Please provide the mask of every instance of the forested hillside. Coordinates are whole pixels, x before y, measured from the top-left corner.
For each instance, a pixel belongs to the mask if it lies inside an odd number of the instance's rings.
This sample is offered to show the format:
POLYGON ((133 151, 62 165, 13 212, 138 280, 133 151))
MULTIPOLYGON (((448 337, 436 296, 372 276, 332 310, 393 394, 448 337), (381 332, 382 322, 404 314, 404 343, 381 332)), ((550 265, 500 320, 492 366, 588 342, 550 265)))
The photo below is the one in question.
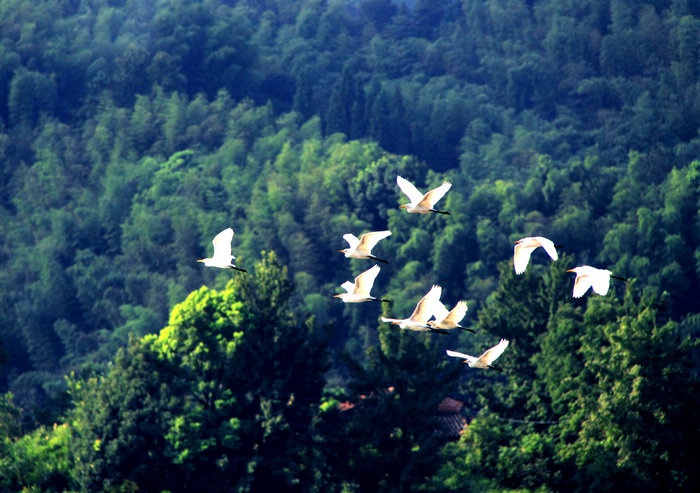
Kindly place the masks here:
POLYGON ((700 386, 700 3, 690 0, 228 0, 0 1, 0 491, 385 491, 691 491, 700 488, 693 447, 700 437, 700 386), (444 335, 401 330, 378 317, 406 317, 434 283, 441 286, 446 306, 466 299, 469 308, 463 324, 477 332, 444 335), (393 233, 375 247, 383 263, 372 292, 392 303, 345 304, 332 296, 374 261, 345 259, 343 234, 387 230, 393 233), (439 205, 451 215, 406 214, 397 174, 426 191, 447 180, 454 184, 439 205), (628 282, 613 281, 609 294, 572 298, 573 267, 586 264, 608 269, 628 282), (513 241, 541 234, 561 245, 556 263, 538 249, 522 276, 513 272, 513 241), (195 261, 211 255, 214 234, 233 227, 233 254, 247 273, 206 268, 195 261), (470 368, 445 355, 445 348, 478 355, 502 337, 511 343, 498 362, 504 373, 470 368), (446 395, 464 402, 466 426, 456 441, 443 436, 436 409, 446 395))

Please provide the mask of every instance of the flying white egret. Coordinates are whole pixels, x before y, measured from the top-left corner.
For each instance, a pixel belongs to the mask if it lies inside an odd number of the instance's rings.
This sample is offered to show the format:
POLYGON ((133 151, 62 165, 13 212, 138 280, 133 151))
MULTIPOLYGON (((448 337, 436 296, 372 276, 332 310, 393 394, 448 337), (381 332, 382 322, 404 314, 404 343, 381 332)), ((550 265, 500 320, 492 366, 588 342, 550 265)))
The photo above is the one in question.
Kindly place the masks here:
POLYGON ((361 235, 359 239, 357 237, 349 233, 342 236, 349 243, 349 248, 339 250, 340 253, 344 253, 346 258, 371 259, 388 264, 388 261, 379 258, 373 255, 371 251, 379 241, 391 235, 391 231, 386 230, 386 231, 369 232, 361 235))
POLYGON ((369 294, 377 276, 380 271, 379 265, 374 265, 373 267, 363 272, 356 277, 354 282, 346 281, 341 286, 348 292, 334 295, 334 298, 339 298, 346 303, 357 303, 369 301, 388 302, 391 300, 375 298, 369 294))
POLYGON ((435 204, 444 196, 451 187, 451 183, 446 181, 440 186, 423 194, 411 183, 402 177, 397 175, 397 183, 401 190, 409 198, 410 203, 402 205, 399 208, 405 208, 407 212, 411 213, 424 214, 430 213, 451 214, 447 211, 442 211, 434 209, 435 204))
POLYGON ((484 369, 491 368, 500 372, 503 370, 492 364, 504 351, 510 342, 505 339, 501 339, 497 345, 487 350, 478 358, 455 351, 450 350, 446 350, 446 352, 449 356, 464 359, 464 363, 468 364, 471 368, 480 368, 484 369))
POLYGON ((451 311, 448 311, 442 302, 439 299, 434 301, 434 305, 431 309, 436 320, 431 320, 426 323, 434 329, 444 329, 448 330, 457 328, 468 332, 476 333, 475 330, 464 327, 459 324, 466 314, 468 309, 465 301, 459 301, 451 311))
POLYGON ((627 279, 613 275, 612 272, 606 269, 600 269, 589 266, 579 266, 566 271, 576 273, 576 276, 573 289, 573 297, 578 298, 583 296, 590 287, 594 292, 600 295, 606 295, 609 289, 610 279, 613 278, 627 282, 627 279))
POLYGON ((197 260, 197 262, 202 262, 205 266, 210 267, 233 269, 244 272, 248 272, 245 269, 238 267, 233 264, 234 257, 231 250, 231 244, 234 234, 233 228, 227 228, 216 235, 212 241, 214 248, 214 253, 212 257, 197 260))
POLYGON ((432 309, 435 303, 435 300, 439 300, 441 293, 441 286, 433 285, 431 289, 418 303, 411 316, 405 319, 396 319, 381 317, 382 322, 398 325, 402 329, 406 329, 418 331, 426 331, 446 334, 450 334, 446 329, 434 328, 427 324, 428 320, 433 316, 432 309))
POLYGON ((554 261, 558 260, 558 255, 555 244, 550 240, 540 236, 536 237, 525 237, 515 242, 514 251, 514 266, 516 274, 521 274, 525 271, 530 259, 531 253, 537 248, 541 246, 554 261))

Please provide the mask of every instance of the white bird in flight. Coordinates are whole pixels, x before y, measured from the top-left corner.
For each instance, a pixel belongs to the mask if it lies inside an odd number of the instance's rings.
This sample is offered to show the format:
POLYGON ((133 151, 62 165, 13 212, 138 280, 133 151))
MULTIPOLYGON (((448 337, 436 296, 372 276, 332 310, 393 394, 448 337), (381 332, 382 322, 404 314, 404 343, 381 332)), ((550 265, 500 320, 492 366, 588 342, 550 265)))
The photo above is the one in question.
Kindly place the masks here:
POLYGON ((537 248, 541 246, 554 261, 558 260, 558 255, 555 244, 550 240, 540 236, 536 237, 525 237, 515 242, 514 251, 514 266, 516 274, 521 274, 525 271, 530 259, 531 253, 537 248))
POLYGON ((359 239, 357 237, 349 233, 342 236, 349 243, 349 248, 339 250, 340 253, 344 253, 346 258, 371 259, 388 264, 388 261, 377 257, 372 254, 371 251, 379 241, 391 235, 391 231, 383 231, 369 232, 361 235, 359 239))
POLYGON ((504 351, 510 342, 505 339, 501 339, 497 345, 487 350, 478 358, 455 351, 450 350, 446 350, 446 352, 449 356, 464 359, 464 363, 468 364, 471 368, 479 368, 484 369, 491 368, 502 373, 502 369, 492 364, 504 351))
POLYGON ((434 301, 434 305, 432 309, 435 320, 431 320, 426 323, 434 329, 443 329, 448 330, 457 328, 468 332, 476 333, 475 330, 464 327, 459 324, 466 314, 468 309, 465 301, 459 301, 451 311, 448 311, 442 302, 439 299, 434 301))
POLYGON ((233 269, 244 272, 248 271, 233 264, 234 257, 231 250, 231 244, 234 234, 233 228, 227 228, 216 235, 212 241, 214 248, 214 253, 212 257, 197 260, 197 262, 202 262, 205 266, 210 267, 233 269))
POLYGON ((573 297, 578 298, 582 297, 590 287, 594 292, 600 295, 606 295, 609 289, 610 279, 613 278, 627 282, 627 279, 613 275, 612 272, 606 269, 600 269, 589 266, 579 266, 566 271, 576 273, 576 276, 573 289, 573 297))
POLYGON ((334 298, 339 298, 346 303, 357 303, 369 301, 389 302, 390 300, 376 298, 370 295, 370 292, 377 276, 380 271, 379 265, 374 265, 373 267, 363 272, 356 277, 354 282, 346 281, 341 286, 348 292, 334 295, 334 298))
POLYGON ((402 205, 399 208, 405 208, 408 213, 426 214, 431 212, 443 214, 451 214, 447 211, 443 211, 434 209, 435 204, 444 196, 451 187, 451 183, 446 181, 440 186, 423 194, 411 183, 402 177, 397 175, 397 183, 402 192, 409 198, 410 203, 402 205))
POLYGON ((411 316, 405 319, 396 319, 381 317, 382 322, 398 325, 402 329, 406 329, 418 331, 426 331, 446 334, 450 334, 446 329, 434 328, 428 325, 428 321, 433 315, 432 310, 435 304, 435 300, 439 300, 441 293, 441 286, 433 285, 431 289, 418 303, 411 316))

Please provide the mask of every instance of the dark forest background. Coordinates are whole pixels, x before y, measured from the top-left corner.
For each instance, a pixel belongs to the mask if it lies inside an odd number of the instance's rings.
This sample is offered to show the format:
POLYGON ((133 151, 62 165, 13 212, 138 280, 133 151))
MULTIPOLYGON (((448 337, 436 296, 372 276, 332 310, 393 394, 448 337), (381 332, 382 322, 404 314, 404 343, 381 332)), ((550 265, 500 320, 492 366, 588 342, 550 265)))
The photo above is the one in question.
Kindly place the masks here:
POLYGON ((279 0, 257 1, 189 0, 0 0, 0 491, 316 491, 320 492, 497 491, 691 491, 700 487, 694 452, 699 437, 700 215, 700 4, 692 0, 279 0), (406 316, 432 284, 440 284, 448 307, 463 299, 470 305, 464 324, 477 331, 446 336, 405 331, 379 323, 379 315, 406 316), (387 259, 372 292, 394 303, 345 305, 331 295, 373 262, 344 259, 342 234, 391 229, 374 253, 387 259), (394 181, 400 173, 424 191, 450 179, 454 186, 439 205, 452 215, 417 217, 397 209, 405 201, 394 181), (583 264, 606 268, 630 281, 613 283, 610 294, 572 299, 573 276, 565 270, 583 264), (536 251, 526 274, 515 277, 512 266, 513 241, 528 235, 545 235, 564 247, 557 263, 536 251), (210 255, 213 235, 230 226, 234 228, 233 252, 248 274, 205 268, 194 260, 210 255), (503 337, 511 343, 499 361, 503 374, 471 369, 444 355, 446 347, 477 355, 503 337), (465 403, 461 414, 468 424, 458 438, 444 436, 437 407, 446 396, 465 403))

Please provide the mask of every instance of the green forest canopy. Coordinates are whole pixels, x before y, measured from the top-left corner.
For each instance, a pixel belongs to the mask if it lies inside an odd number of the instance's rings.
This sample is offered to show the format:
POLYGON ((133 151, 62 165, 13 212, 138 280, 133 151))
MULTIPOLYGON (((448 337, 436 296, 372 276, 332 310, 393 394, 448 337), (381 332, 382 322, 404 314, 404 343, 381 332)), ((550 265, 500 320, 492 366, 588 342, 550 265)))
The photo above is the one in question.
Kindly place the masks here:
POLYGON ((343 1, 48 1, 32 2, 0 1, 0 239, 0 389, 3 393, 0 462, 2 489, 83 490, 210 488, 234 491, 287 488, 358 491, 500 489, 602 490, 619 488, 687 490, 698 484, 689 449, 697 438, 697 393, 700 262, 700 9, 694 1, 583 0, 343 1), (378 306, 345 306, 331 295, 370 264, 341 256, 342 234, 386 229, 394 233, 377 247, 391 263, 383 267, 373 291, 395 301, 384 312, 407 314, 432 284, 441 284, 448 307, 463 298, 470 304, 465 321, 479 333, 447 337, 399 333, 378 323, 378 306), (442 203, 450 217, 414 217, 396 208, 403 199, 394 182, 400 173, 424 191, 448 179, 454 184, 442 203), (448 393, 465 398, 470 423, 460 441, 446 445, 427 432, 437 402, 448 393), (631 280, 603 298, 570 299, 573 277, 564 270, 583 263, 604 267, 631 280), (504 378, 465 370, 443 357, 446 344, 474 355, 502 337, 512 340, 502 359, 504 378), (555 265, 535 255, 524 277, 512 274, 512 241, 527 235, 545 235, 565 247, 555 265), (194 261, 209 254, 214 233, 232 225, 235 255, 252 279, 204 268, 194 261), (265 287, 272 312, 285 314, 266 325, 257 321, 248 284, 265 287), (234 338, 272 329, 273 352, 244 344, 234 338), (173 321, 187 310, 201 329, 181 340, 173 321), (190 339, 221 329, 202 346, 214 348, 187 363, 190 339), (242 388, 238 365, 260 356, 258 376, 242 388), (319 363, 306 368, 308 387, 285 375, 307 358, 319 363), (196 397, 211 386, 232 392, 207 404, 196 397), (334 404, 374 396, 348 415, 334 404), (290 434, 304 434, 289 458, 273 452, 289 446, 290 434), (168 471, 172 483, 150 484, 153 469, 168 471), (152 437, 157 455, 131 440, 141 434, 152 437), (287 330, 310 335, 286 348, 287 330), (351 453, 335 450, 352 434, 351 453), (212 379, 210 366, 230 372, 212 379))

